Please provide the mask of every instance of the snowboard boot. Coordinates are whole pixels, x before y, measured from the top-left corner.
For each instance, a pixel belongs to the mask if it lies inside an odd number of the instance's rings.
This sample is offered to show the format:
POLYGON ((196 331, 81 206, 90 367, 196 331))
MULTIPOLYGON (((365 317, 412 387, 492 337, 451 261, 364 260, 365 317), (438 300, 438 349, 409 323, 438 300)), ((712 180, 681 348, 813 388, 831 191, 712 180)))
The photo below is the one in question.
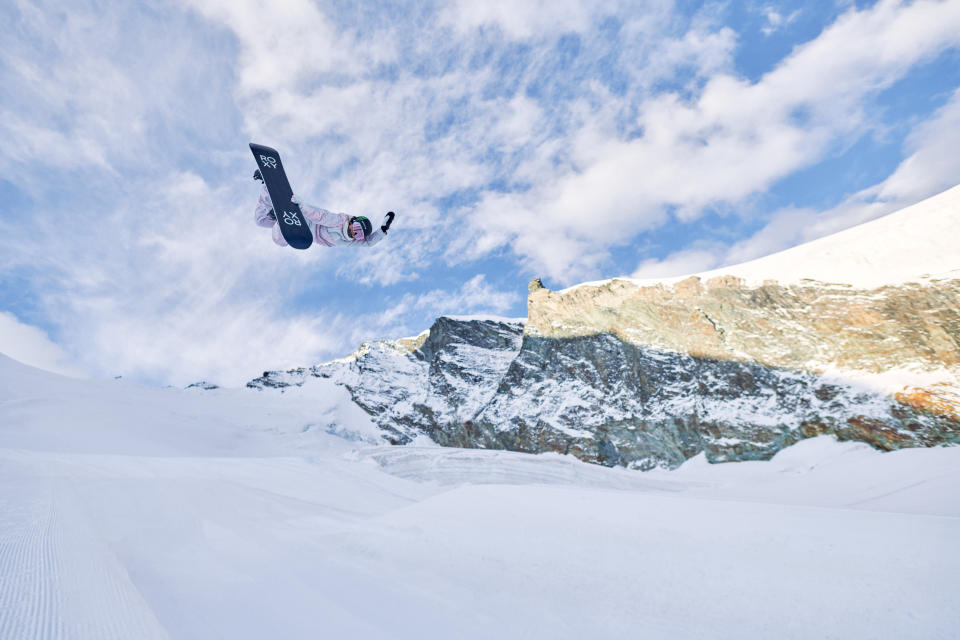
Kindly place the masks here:
POLYGON ((261 173, 259 169, 257 169, 253 175, 253 180, 263 182, 263 179, 261 173))

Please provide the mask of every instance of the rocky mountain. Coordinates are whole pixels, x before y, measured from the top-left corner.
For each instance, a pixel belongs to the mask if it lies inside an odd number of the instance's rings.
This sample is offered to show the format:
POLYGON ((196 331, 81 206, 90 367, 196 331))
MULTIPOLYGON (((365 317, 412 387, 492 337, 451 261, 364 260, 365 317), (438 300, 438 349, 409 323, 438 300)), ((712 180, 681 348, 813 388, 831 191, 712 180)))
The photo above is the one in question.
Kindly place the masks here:
POLYGON ((347 358, 305 369, 267 373, 247 386, 258 388, 301 384, 309 376, 327 377, 344 386, 397 445, 425 435, 441 445, 568 453, 591 462, 636 468, 673 467, 703 451, 711 462, 766 459, 801 439, 827 433, 887 449, 960 443, 960 255, 945 238, 960 238, 960 187, 885 218, 719 274, 651 282, 617 279, 553 291, 531 281, 526 321, 491 318, 439 318, 430 329, 416 338, 367 344, 347 358), (808 261, 818 275, 833 275, 829 281, 801 277, 808 261), (766 268, 776 279, 759 278, 766 268))

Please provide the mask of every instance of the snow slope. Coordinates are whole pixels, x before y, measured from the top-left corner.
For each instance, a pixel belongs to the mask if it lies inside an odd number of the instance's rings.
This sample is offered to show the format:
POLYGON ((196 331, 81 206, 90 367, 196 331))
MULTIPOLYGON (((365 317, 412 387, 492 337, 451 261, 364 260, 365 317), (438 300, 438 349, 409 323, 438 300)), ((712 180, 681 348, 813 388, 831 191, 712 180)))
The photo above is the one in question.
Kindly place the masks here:
POLYGON ((728 274, 759 284, 764 280, 776 280, 782 283, 794 283, 806 279, 871 288, 913 281, 918 282, 934 278, 960 278, 960 252, 957 247, 957 240, 960 236, 960 184, 933 197, 877 219, 760 259, 699 274, 702 279, 728 274))
POLYGON ((781 452, 771 462, 710 465, 696 458, 673 472, 640 473, 583 464, 570 457, 428 447, 383 447, 370 421, 334 384, 318 379, 285 391, 152 389, 118 381, 80 381, 41 372, 0 356, 0 638, 623 638, 809 638, 948 638, 960 635, 960 552, 960 448, 918 449, 881 454, 861 445, 814 438, 781 452))
MULTIPOLYGON (((871 288, 908 282, 922 282, 938 278, 960 278, 960 252, 956 243, 960 235, 960 184, 937 195, 888 215, 765 257, 743 263, 694 274, 668 278, 640 279, 623 278, 642 286, 675 283, 694 275, 704 280, 723 275, 732 275, 743 279, 748 285, 758 285, 770 279, 783 284, 795 284, 809 280, 871 288)), ((607 281, 578 284, 563 291, 583 286, 593 286, 607 281)))

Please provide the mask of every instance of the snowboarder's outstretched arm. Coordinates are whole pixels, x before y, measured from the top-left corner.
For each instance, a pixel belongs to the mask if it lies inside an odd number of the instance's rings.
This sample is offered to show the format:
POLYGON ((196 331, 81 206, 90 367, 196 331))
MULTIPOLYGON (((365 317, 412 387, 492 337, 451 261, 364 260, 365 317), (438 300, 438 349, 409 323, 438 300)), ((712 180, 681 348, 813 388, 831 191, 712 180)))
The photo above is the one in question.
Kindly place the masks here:
POLYGON ((367 236, 364 241, 356 244, 362 246, 371 247, 378 243, 384 239, 395 217, 395 213, 391 211, 387 213, 384 219, 384 223, 376 230, 367 236))
POLYGON ((382 241, 385 237, 385 233, 378 229, 369 235, 365 237, 364 241, 355 243, 357 245, 363 247, 371 247, 377 244, 382 241))

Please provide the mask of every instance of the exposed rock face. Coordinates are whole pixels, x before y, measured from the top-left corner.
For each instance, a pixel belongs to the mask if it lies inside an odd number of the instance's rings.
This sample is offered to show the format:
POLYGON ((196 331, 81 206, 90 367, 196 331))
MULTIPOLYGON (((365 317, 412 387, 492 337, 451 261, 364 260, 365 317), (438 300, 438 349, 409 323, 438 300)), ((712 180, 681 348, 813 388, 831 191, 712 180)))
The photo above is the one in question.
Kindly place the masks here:
POLYGON ((207 391, 219 389, 218 385, 210 383, 204 380, 188 385, 185 389, 199 389, 207 391))
POLYGON ((860 291, 846 285, 811 282, 802 286, 784 286, 771 282, 759 287, 747 287, 734 277, 720 277, 703 283, 694 276, 672 286, 641 286, 626 280, 614 280, 596 285, 584 285, 561 293, 533 287, 530 294, 527 335, 551 338, 564 338, 609 333, 626 342, 703 357, 746 362, 815 373, 831 370, 876 374, 909 367, 914 371, 936 372, 956 384, 960 357, 960 280, 949 280, 860 291))
POLYGON ((787 287, 771 283, 751 288, 730 277, 702 283, 694 277, 673 286, 644 287, 621 279, 555 293, 531 282, 528 323, 440 318, 428 332, 415 339, 366 345, 349 358, 304 370, 266 374, 249 386, 281 386, 300 383, 308 375, 329 377, 346 386, 354 397, 399 444, 425 433, 442 445, 570 453, 590 462, 646 469, 656 466, 673 467, 704 450, 711 461, 766 459, 800 439, 826 433, 866 442, 882 449, 960 443, 960 281, 954 280, 868 290, 818 283, 787 287))
MULTIPOLYGON (((299 385, 309 375, 331 378, 348 388, 354 400, 369 413, 388 434, 388 440, 395 444, 403 444, 422 434, 433 435, 446 425, 468 423, 493 397, 505 372, 520 350, 523 323, 482 320, 456 320, 441 316, 430 329, 417 338, 366 344, 349 357, 319 366, 285 372, 267 372, 246 386, 255 388, 299 385)), ((463 446, 478 446, 463 438, 463 446)))

